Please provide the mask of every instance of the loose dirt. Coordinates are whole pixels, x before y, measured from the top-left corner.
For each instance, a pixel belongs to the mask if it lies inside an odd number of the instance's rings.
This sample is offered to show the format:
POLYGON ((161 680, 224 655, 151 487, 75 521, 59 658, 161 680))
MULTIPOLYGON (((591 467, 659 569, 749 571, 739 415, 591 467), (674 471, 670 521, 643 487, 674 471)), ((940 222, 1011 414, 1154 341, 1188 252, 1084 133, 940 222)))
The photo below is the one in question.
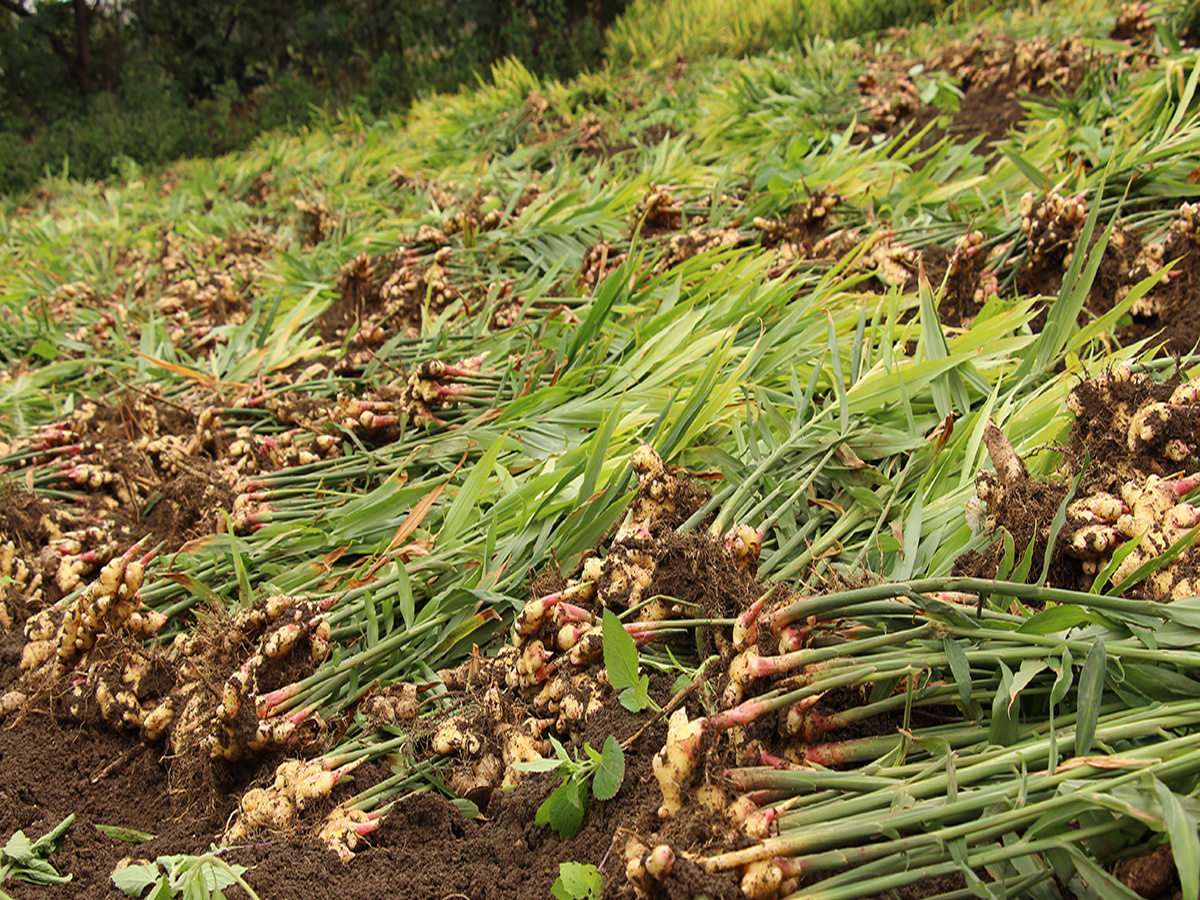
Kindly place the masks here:
MULTIPOLYGON (((399 801, 356 857, 347 865, 313 836, 274 834, 251 847, 230 850, 224 858, 253 868, 245 877, 262 898, 287 896, 299 900, 340 896, 354 900, 393 896, 435 900, 457 895, 479 900, 545 900, 564 860, 600 865, 608 859, 615 834, 622 828, 633 828, 658 806, 658 793, 650 775, 650 759, 664 739, 665 724, 658 725, 626 751, 626 778, 621 792, 610 802, 591 801, 583 829, 572 840, 560 840, 550 828, 533 823, 536 809, 552 786, 551 776, 530 776, 509 795, 496 792, 477 820, 464 819, 459 810, 437 795, 419 794, 399 801)), ((41 888, 10 881, 3 887, 17 899, 124 897, 111 884, 108 876, 122 858, 151 859, 160 854, 205 853, 224 827, 239 788, 270 775, 274 761, 265 761, 224 786, 229 792, 223 802, 211 809, 204 804, 172 804, 168 787, 170 761, 162 759, 162 746, 145 745, 135 737, 35 713, 0 733, 0 834, 7 836, 19 829, 36 839, 73 811, 78 817, 53 861, 60 871, 74 873, 73 882, 60 888, 41 888), (117 826, 157 835, 145 844, 130 844, 105 836, 95 825, 117 826)), ((691 897, 701 890, 717 900, 741 897, 734 876, 712 877, 691 869, 664 897, 691 897)), ((391 774, 382 765, 339 783, 330 800, 336 802, 391 774)), ((624 739, 640 727, 641 721, 625 715, 624 722, 608 719, 603 729, 624 739)), ((230 899, 246 896, 236 887, 228 892, 230 899)))

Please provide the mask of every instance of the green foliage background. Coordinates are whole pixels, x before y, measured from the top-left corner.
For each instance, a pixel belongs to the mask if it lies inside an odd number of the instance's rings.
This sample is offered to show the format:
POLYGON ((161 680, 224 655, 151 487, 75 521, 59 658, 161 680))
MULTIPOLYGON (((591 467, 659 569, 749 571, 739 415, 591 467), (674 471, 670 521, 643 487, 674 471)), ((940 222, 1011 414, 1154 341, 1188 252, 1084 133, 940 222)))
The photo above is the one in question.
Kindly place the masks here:
POLYGON ((568 77, 603 60, 603 30, 623 8, 627 0, 427 0, 403 3, 306 0, 300 3, 269 0, 249 4, 223 0, 181 4, 156 0, 131 0, 111 6, 87 5, 88 75, 81 74, 83 52, 72 2, 41 2, 34 7, 14 0, 0 4, 0 194, 28 189, 49 170, 95 180, 118 174, 126 157, 141 165, 157 165, 184 156, 209 156, 244 147, 265 130, 294 131, 309 122, 315 108, 352 108, 361 114, 377 115, 409 106, 417 97, 470 85, 500 59, 512 56, 538 75, 568 77))

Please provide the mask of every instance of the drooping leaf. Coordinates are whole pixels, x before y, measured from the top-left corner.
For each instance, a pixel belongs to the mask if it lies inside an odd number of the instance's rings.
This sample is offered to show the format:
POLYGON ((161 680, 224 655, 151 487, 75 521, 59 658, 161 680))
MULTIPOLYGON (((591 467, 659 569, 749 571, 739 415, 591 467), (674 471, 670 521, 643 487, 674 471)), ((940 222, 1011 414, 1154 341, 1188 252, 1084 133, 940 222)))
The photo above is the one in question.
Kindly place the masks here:
POLYGON ((605 740, 592 783, 592 793, 598 800, 607 800, 615 796, 623 781, 625 770, 625 762, 622 749, 614 736, 610 735, 605 740))
POLYGON ((969 709, 971 705, 972 687, 969 662, 965 652, 960 644, 952 638, 948 637, 943 642, 943 647, 953 676, 965 709, 969 709))
POLYGON ((602 624, 604 663, 613 689, 619 692, 620 703, 632 712, 638 712, 650 705, 648 690, 649 681, 648 676, 639 676, 636 644, 611 609, 604 609, 602 624))
POLYGON ((1093 742, 1101 705, 1107 664, 1106 652, 1103 640, 1097 640, 1085 659, 1079 676, 1075 755, 1086 755, 1091 749, 1093 742))
POLYGON ((157 883, 161 877, 165 880, 165 873, 161 873, 155 862, 136 865, 130 865, 112 872, 111 879, 116 887, 131 896, 140 897, 146 888, 157 883))
POLYGON ((1001 746, 1009 746, 1017 739, 1019 722, 1019 712, 1009 701, 1009 694, 1013 681, 1013 672, 1001 661, 1001 678, 999 687, 993 700, 988 738, 989 743, 1001 746))
POLYGON ((1200 833, 1196 817, 1188 813, 1177 795, 1165 784, 1155 777, 1154 789, 1162 808, 1163 818, 1171 848, 1171 852, 1179 875, 1182 894, 1185 900, 1195 900, 1200 894, 1200 833))
POLYGON ((583 785, 573 777, 564 778, 547 799, 539 807, 535 816, 535 823, 542 825, 548 825, 563 839, 573 837, 577 832, 582 822, 586 804, 586 794, 583 785))
POLYGON ((130 828, 119 826, 96 824, 95 828, 108 837, 128 843, 142 843, 154 839, 155 835, 130 828))

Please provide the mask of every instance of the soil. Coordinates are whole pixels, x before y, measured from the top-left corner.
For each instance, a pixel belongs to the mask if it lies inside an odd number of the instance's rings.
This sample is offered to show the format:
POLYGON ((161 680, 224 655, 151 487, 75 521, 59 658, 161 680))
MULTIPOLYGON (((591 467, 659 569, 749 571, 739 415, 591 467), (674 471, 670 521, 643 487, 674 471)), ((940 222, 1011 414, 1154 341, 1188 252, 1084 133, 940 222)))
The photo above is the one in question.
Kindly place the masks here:
MULTIPOLYGON (((536 810, 552 786, 551 776, 530 775, 510 794, 495 793, 477 820, 466 820, 456 807, 435 794, 421 793, 399 801, 353 860, 346 864, 316 838, 306 834, 274 834, 262 843, 224 853, 226 860, 251 867, 245 878, 261 897, 322 898, 332 896, 370 900, 384 896, 423 898, 548 898, 561 861, 605 864, 616 832, 652 821, 659 794, 650 777, 650 758, 662 743, 666 725, 661 723, 626 750, 626 777, 621 792, 612 801, 591 801, 585 825, 573 839, 561 840, 550 828, 533 823, 536 810)), ((51 862, 74 879, 64 887, 44 888, 9 880, 4 887, 15 899, 121 897, 108 876, 122 858, 151 859, 159 855, 206 852, 230 816, 236 784, 218 807, 172 805, 167 789, 168 767, 160 746, 147 746, 133 736, 31 713, 22 723, 0 731, 0 835, 22 829, 34 840, 73 812, 78 817, 51 862), (116 826, 157 835, 143 845, 122 842, 97 831, 96 825, 116 826)), ((701 890, 716 900, 741 898, 734 876, 708 876, 686 867, 666 897, 689 897, 701 890)), ((332 802, 368 787, 367 776, 387 777, 383 766, 337 785, 332 802)), ((617 737, 626 738, 641 725, 628 714, 622 723, 609 719, 606 724, 617 737)), ((275 763, 266 761, 240 776, 241 787, 268 776, 275 763)), ((228 892, 230 899, 246 896, 236 887, 228 892)))

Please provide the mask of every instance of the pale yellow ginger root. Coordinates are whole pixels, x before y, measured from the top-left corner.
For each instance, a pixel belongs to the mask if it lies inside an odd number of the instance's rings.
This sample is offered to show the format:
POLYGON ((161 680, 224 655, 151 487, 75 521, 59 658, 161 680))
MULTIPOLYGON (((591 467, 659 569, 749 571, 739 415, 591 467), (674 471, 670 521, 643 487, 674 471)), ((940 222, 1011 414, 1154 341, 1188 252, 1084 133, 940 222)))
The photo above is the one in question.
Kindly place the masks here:
POLYGON ((22 656, 19 666, 22 671, 30 671, 39 669, 56 654, 56 646, 53 640, 46 639, 42 640, 29 640, 23 649, 22 656))
POLYGON ((317 837, 329 848, 337 853, 343 864, 347 863, 354 857, 362 838, 378 829, 378 823, 371 815, 361 810, 337 807, 329 814, 317 837))
POLYGON ((674 869, 675 853, 669 844, 658 844, 646 854, 644 863, 646 874, 655 880, 661 882, 670 877, 674 869))
POLYGON ((1129 363, 1121 363, 1079 385, 1068 394, 1066 404, 1068 411, 1079 417, 1086 413, 1083 400, 1085 391, 1094 391, 1098 403, 1106 409, 1111 417, 1111 427, 1115 433, 1126 433, 1135 411, 1131 407, 1123 395, 1147 388, 1152 382, 1151 376, 1142 372, 1135 372, 1129 363))
POLYGON ((506 790, 516 785, 522 773, 515 767, 515 763, 534 761, 543 758, 550 749, 547 743, 540 738, 541 730, 536 720, 529 718, 519 726, 503 724, 496 731, 501 744, 501 754, 505 768, 505 772, 501 787, 506 790))
POLYGON ((224 833, 221 843, 225 845, 239 843, 248 839, 255 830, 260 828, 272 831, 286 831, 293 827, 295 820, 295 807, 290 798, 269 788, 252 788, 245 793, 240 802, 238 812, 234 820, 224 833))
MULTIPOLYGON (((729 799, 724 788, 715 783, 707 781, 693 789, 692 798, 697 806, 717 815, 722 815, 726 813, 728 807, 729 799)), ((737 737, 743 733, 730 728, 727 733, 732 736, 737 737)))
POLYGON ((1064 269, 1069 266, 1072 252, 1087 216, 1087 208, 1084 194, 1064 198, 1056 189, 1052 189, 1040 202, 1032 191, 1020 198, 1021 230, 1028 240, 1030 260, 1036 264, 1057 251, 1066 253, 1062 263, 1064 269))
POLYGON ((222 838, 223 845, 245 841, 258 828, 277 832, 293 830, 297 826, 299 813, 314 801, 326 797, 340 778, 358 766, 357 761, 332 770, 322 759, 303 761, 290 759, 277 766, 273 784, 266 788, 252 788, 243 795, 237 813, 222 838))
POLYGON ((666 466, 657 452, 647 443, 641 442, 631 457, 631 464, 638 478, 639 495, 632 503, 628 515, 616 533, 615 543, 619 543, 625 538, 643 531, 648 537, 650 527, 675 513, 675 497, 679 487, 678 480, 666 470, 666 466))
POLYGON ((773 860, 760 860, 746 865, 742 871, 741 889, 747 900, 769 900, 777 895, 783 882, 783 871, 773 860))
POLYGON ((652 885, 646 866, 646 857, 649 851, 645 844, 636 838, 631 836, 627 841, 624 849, 625 865, 625 874, 627 882, 633 887, 636 897, 642 900, 650 896, 652 885))
POLYGON ((440 725, 433 736, 431 745, 433 750, 436 754, 446 756, 460 754, 466 756, 472 756, 478 753, 482 746, 482 742, 479 736, 472 732, 465 730, 467 722, 464 717, 454 717, 447 720, 440 725))
MULTIPOLYGON (((221 689, 220 703, 214 710, 215 726, 205 740, 211 756, 233 761, 255 756, 294 740, 297 728, 310 713, 303 711, 282 715, 275 714, 278 707, 292 695, 294 684, 262 695, 258 695, 257 672, 269 659, 298 658, 317 666, 328 654, 330 630, 325 614, 333 601, 329 598, 319 600, 298 598, 290 595, 275 595, 261 600, 234 616, 232 631, 246 640, 257 638, 257 648, 227 678, 221 689), (253 703, 257 724, 238 717, 247 701, 253 703)), ((184 637, 175 648, 184 659, 180 672, 187 678, 191 666, 186 660, 195 653, 206 653, 202 645, 184 637)))
POLYGON ((920 256, 918 251, 908 246, 893 240, 894 232, 884 232, 871 246, 866 253, 862 254, 854 263, 854 268, 872 270, 877 278, 886 285, 893 287, 903 287, 912 276, 920 256))
MULTIPOLYGON (((1123 299, 1132 289, 1133 284, 1160 272, 1168 261, 1193 252, 1200 243, 1200 204, 1183 203, 1178 210, 1178 217, 1172 224, 1163 240, 1146 244, 1140 250, 1126 280, 1130 283, 1117 291, 1117 300, 1123 299)), ((1131 308, 1132 315, 1136 318, 1147 318, 1163 313, 1163 294, 1153 289, 1136 300, 1131 308)), ((1161 272, 1160 283, 1165 283, 1180 271, 1161 272)))
MULTIPOLYGON (((1068 506, 1068 520, 1075 528, 1069 535, 1066 553, 1081 560, 1085 572, 1093 575, 1106 566, 1115 549, 1128 540, 1138 540, 1138 546, 1123 560, 1111 577, 1111 584, 1121 583, 1143 564, 1165 552, 1200 522, 1200 510, 1188 503, 1180 502, 1180 497, 1200 483, 1196 475, 1174 481, 1150 476, 1143 481, 1131 480, 1122 485, 1120 498, 1101 492, 1073 502, 1068 506)), ((1164 602, 1193 596, 1193 586, 1187 578, 1177 577, 1180 560, 1172 560, 1155 572, 1144 583, 1146 598, 1164 602)))
POLYGON ((288 760, 277 767, 274 783, 274 789, 291 799, 298 810, 302 810, 314 800, 327 796, 337 781, 349 768, 344 767, 336 771, 328 769, 318 760, 301 761, 297 760, 288 760))
POLYGON ((598 624, 587 629, 580 635, 571 648, 568 657, 572 665, 579 667, 587 666, 601 658, 603 650, 602 628, 598 624))
MULTIPOLYGON (((683 234, 675 234, 667 238, 663 255, 655 265, 655 270, 660 272, 668 270, 700 254, 724 247, 738 246, 743 240, 738 228, 715 229, 703 228, 694 228, 683 234)), ((713 270, 720 270, 722 263, 713 263, 713 270)))
MULTIPOLYGON (((1116 527, 1125 538, 1141 538, 1137 549, 1124 559, 1112 576, 1112 584, 1120 583, 1146 561, 1163 553, 1200 523, 1200 510, 1186 503, 1179 503, 1176 483, 1150 476, 1142 486, 1127 482, 1122 491, 1122 498, 1131 511, 1119 517, 1116 527)), ((1190 580, 1173 578, 1179 563, 1176 559, 1156 571, 1145 583, 1148 598, 1163 601, 1182 599, 1193 595, 1194 590, 1190 580)))
POLYGON ((664 800, 658 811, 659 818, 672 818, 679 813, 683 804, 683 788, 689 784, 699 762, 700 742, 706 722, 703 717, 689 722, 686 709, 680 707, 668 719, 668 734, 666 744, 655 756, 652 763, 654 774, 658 782, 664 800))
POLYGON ((504 768, 500 760, 493 754, 486 754, 477 761, 454 769, 448 781, 450 787, 457 796, 470 799, 476 799, 490 796, 491 792, 500 785, 504 772, 504 768))
POLYGON ((738 524, 733 527, 725 537, 725 544, 726 548, 734 559, 738 569, 747 574, 753 575, 757 570, 762 545, 763 533, 747 524, 738 524))
MULTIPOLYGON (((65 670, 94 646, 97 636, 106 632, 112 633, 124 627, 141 601, 138 593, 143 581, 144 571, 141 563, 131 558, 133 549, 123 555, 115 558, 105 565, 96 581, 92 582, 65 610, 63 620, 55 636, 55 655, 60 667, 65 670)), ((153 613, 136 621, 140 631, 156 623, 160 628, 165 619, 161 614, 153 613)))
POLYGON ((370 696, 361 705, 361 710, 367 717, 387 725, 410 721, 416 718, 420 711, 420 704, 417 685, 410 683, 401 683, 392 685, 380 692, 370 696))
POLYGON ((634 889, 635 895, 640 898, 650 897, 653 892, 655 882, 661 883, 670 878, 674 870, 676 855, 672 847, 667 844, 659 844, 650 849, 636 837, 630 837, 625 846, 624 853, 626 864, 625 872, 627 881, 634 889))
MULTIPOLYGON (((19 555, 15 544, 10 540, 0 543, 0 578, 7 579, 10 590, 14 590, 28 600, 37 601, 42 600, 42 574, 31 569, 30 563, 19 555)), ((0 632, 5 632, 12 628, 12 620, 4 603, 0 603, 0 632)), ((81 571, 83 565, 79 562, 81 571)), ((63 562, 68 561, 65 556, 63 562)))
POLYGON ((10 715, 24 709, 27 698, 25 693, 18 690, 11 690, 0 696, 0 718, 10 715))
POLYGON ((611 601, 616 601, 623 607, 634 606, 641 602, 646 590, 653 582, 656 566, 654 559, 646 552, 638 549, 615 546, 605 561, 605 567, 609 577, 609 582, 602 594, 602 602, 609 606, 611 601))
POLYGON ((752 670, 759 657, 757 646, 751 645, 736 655, 730 663, 728 671, 728 682, 722 695, 722 705, 724 709, 729 709, 740 703, 744 696, 746 687, 753 678, 752 670))
POLYGON ((174 720, 177 699, 173 695, 167 697, 153 709, 143 715, 141 724, 145 737, 151 741, 157 741, 163 737, 174 720))

